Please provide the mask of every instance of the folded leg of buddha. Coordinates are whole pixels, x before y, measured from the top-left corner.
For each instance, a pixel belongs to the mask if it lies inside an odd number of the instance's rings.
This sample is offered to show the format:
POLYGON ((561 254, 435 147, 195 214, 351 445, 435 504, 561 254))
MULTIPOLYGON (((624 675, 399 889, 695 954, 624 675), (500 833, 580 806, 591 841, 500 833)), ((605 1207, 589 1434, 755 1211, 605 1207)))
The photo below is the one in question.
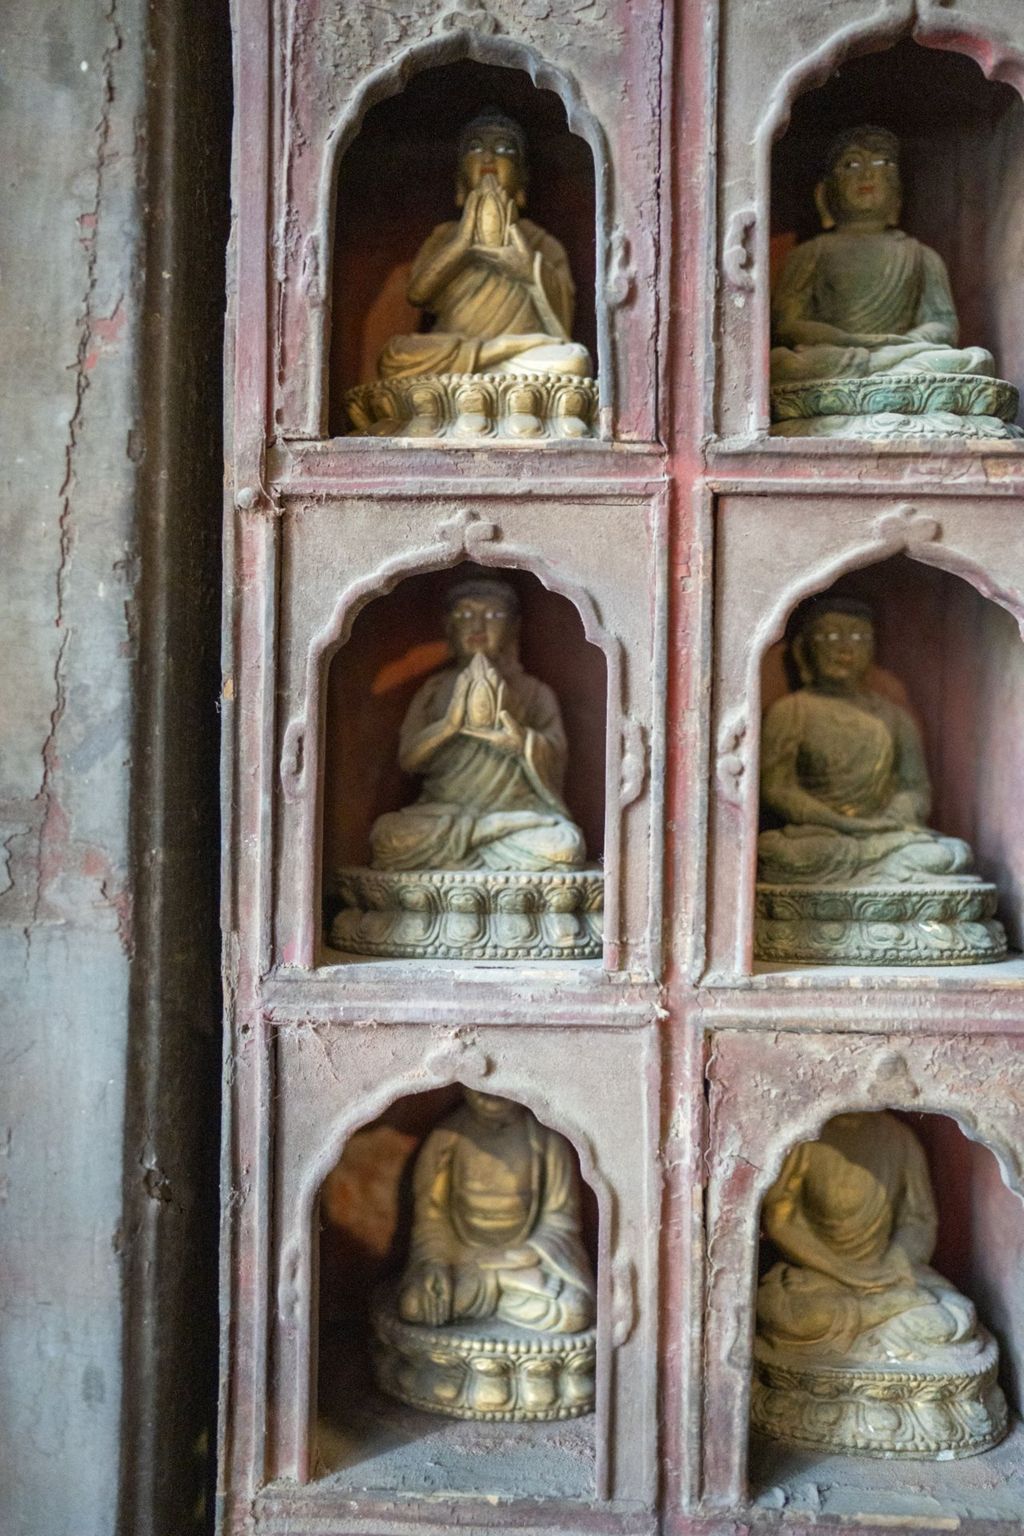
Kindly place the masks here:
POLYGON ((880 1292, 863 1291, 823 1274, 791 1264, 777 1264, 763 1279, 758 1291, 757 1314, 759 1336, 771 1345, 854 1361, 925 1359, 937 1347, 976 1339, 977 1321, 973 1305, 926 1265, 913 1265, 905 1279, 880 1292))
POLYGON ((907 1455, 970 1454, 995 1442, 1005 1427, 1005 1406, 995 1383, 996 1347, 980 1327, 972 1303, 928 1265, 936 1238, 936 1210, 923 1150, 907 1126, 885 1112, 842 1114, 827 1124, 819 1140, 802 1144, 791 1152, 763 1207, 763 1230, 783 1256, 760 1281, 757 1299, 755 1422, 768 1433, 829 1448, 907 1455))
POLYGON ((793 344, 774 346, 769 357, 773 384, 906 373, 965 374, 994 377, 993 355, 980 346, 956 346, 958 324, 945 267, 939 255, 900 230, 890 229, 871 235, 824 234, 804 243, 792 253, 773 297, 774 333, 781 340, 794 338, 793 344), (866 344, 832 344, 823 337, 832 329, 838 334, 864 336, 866 344), (815 328, 824 334, 820 341, 794 339, 814 334, 815 328))
MULTIPOLYGON (((533 282, 524 282, 507 274, 483 257, 468 258, 430 301, 435 323, 429 333, 393 336, 380 355, 377 370, 384 381, 422 375, 532 373, 589 377, 592 362, 585 346, 567 339, 573 313, 574 289, 566 253, 559 242, 525 217, 518 219, 517 227, 535 260, 533 282), (552 335, 552 324, 557 323, 562 335, 552 335)), ((451 220, 435 228, 417 259, 417 267, 429 268, 454 237, 459 225, 451 220)))

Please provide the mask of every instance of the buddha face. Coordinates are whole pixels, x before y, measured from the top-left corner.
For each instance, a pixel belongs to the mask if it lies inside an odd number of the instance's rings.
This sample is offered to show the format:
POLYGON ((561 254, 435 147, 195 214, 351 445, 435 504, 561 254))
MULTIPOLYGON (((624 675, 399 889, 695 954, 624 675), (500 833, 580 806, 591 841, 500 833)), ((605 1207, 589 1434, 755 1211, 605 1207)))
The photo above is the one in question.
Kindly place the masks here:
POLYGON ((478 187, 485 176, 493 176, 501 188, 521 206, 525 200, 525 167, 516 137, 500 124, 480 124, 465 143, 459 170, 460 203, 464 199, 465 193, 478 187))
POLYGON ((855 142, 846 147, 834 163, 826 180, 822 185, 819 205, 826 207, 831 222, 840 227, 862 224, 885 227, 898 223, 901 198, 901 185, 899 167, 892 149, 882 144, 869 141, 859 144, 855 142))
POLYGON ((510 604, 496 596, 461 596, 448 611, 447 634, 456 658, 460 663, 470 661, 475 654, 483 654, 488 661, 497 662, 514 641, 517 623, 510 604))
POLYGON ((864 617, 847 613, 826 611, 813 619, 800 636, 795 647, 798 661, 812 683, 838 691, 853 690, 859 685, 872 662, 874 654, 874 634, 872 622, 864 617))
POLYGON ((478 1121, 491 1126, 498 1126, 512 1123, 520 1118, 525 1113, 524 1106, 502 1097, 466 1088, 464 1092, 465 1100, 472 1114, 478 1121))

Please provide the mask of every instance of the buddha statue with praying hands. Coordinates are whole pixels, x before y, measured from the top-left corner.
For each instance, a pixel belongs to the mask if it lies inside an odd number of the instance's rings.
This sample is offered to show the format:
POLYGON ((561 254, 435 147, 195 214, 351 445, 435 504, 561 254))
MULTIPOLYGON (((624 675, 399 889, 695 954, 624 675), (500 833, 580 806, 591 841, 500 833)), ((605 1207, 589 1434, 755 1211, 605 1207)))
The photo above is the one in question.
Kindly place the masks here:
POLYGON ((758 1291, 752 1418, 755 1428, 776 1438, 832 1452, 939 1459, 975 1454, 999 1442, 1007 1428, 1006 1404, 996 1381, 998 1358, 994 1342, 979 1326, 973 1305, 928 1264, 936 1242, 936 1209, 923 1150, 909 1127, 887 1112, 838 1114, 826 1124, 819 1139, 795 1146, 764 1201, 761 1227, 780 1258, 761 1279, 758 1291))
POLYGON ((401 728, 398 757, 404 773, 422 777, 421 793, 412 805, 380 816, 371 830, 372 870, 343 872, 340 883, 344 905, 331 933, 334 947, 366 953, 462 958, 589 957, 600 953, 601 876, 586 864, 586 845, 561 796, 568 755, 559 705, 550 687, 525 672, 518 658, 519 606, 515 588, 503 581, 481 576, 456 584, 448 593, 446 631, 454 662, 420 685, 401 728))
POLYGON ((802 685, 770 706, 762 725, 761 808, 779 824, 759 834, 755 950, 758 959, 812 963, 964 964, 999 959, 1006 953, 1005 933, 995 920, 996 890, 975 876, 969 845, 929 828, 930 787, 918 728, 907 710, 869 686, 867 678, 874 656, 874 626, 870 608, 839 596, 810 601, 797 616, 789 654, 802 685))
POLYGON ((433 319, 429 329, 391 338, 378 359, 379 383, 351 390, 346 400, 357 433, 388 436, 534 439, 589 436, 597 403, 588 349, 571 339, 575 290, 565 250, 554 237, 523 216, 528 179, 525 135, 517 123, 498 111, 485 111, 466 125, 459 142, 456 196, 460 217, 437 226, 418 252, 409 281, 408 301, 433 319))
POLYGON ((581 1239, 578 1181, 571 1149, 563 1136, 542 1126, 525 1106, 492 1094, 466 1088, 464 1103, 431 1132, 417 1158, 413 1184, 414 1216, 408 1263, 397 1285, 386 1288, 374 1306, 375 1362, 384 1389, 417 1406, 456 1416, 518 1419, 568 1417, 591 1411, 593 1401, 595 1287, 592 1269, 581 1239))
POLYGON ((841 135, 830 148, 815 198, 824 233, 795 247, 773 291, 771 368, 773 433, 780 435, 896 437, 916 436, 1005 437, 1022 435, 1012 424, 1019 400, 1016 388, 996 378, 993 356, 982 347, 958 345, 958 323, 946 269, 940 255, 898 228, 902 201, 898 140, 888 130, 863 125, 841 135))

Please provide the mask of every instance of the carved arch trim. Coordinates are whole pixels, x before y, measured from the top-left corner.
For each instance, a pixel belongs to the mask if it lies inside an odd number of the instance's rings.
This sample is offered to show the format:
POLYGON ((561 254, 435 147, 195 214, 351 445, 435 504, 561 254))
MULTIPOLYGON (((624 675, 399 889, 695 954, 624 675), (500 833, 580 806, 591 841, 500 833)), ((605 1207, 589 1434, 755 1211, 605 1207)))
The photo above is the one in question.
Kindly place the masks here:
POLYGON ((595 183, 595 289, 598 396, 602 422, 614 414, 610 311, 616 301, 617 269, 613 270, 618 249, 612 226, 611 163, 606 134, 596 115, 591 111, 574 76, 547 61, 531 44, 500 34, 458 25, 404 49, 395 60, 370 73, 337 116, 324 143, 315 228, 307 237, 302 270, 317 275, 311 293, 303 282, 311 341, 308 417, 320 436, 327 435, 329 402, 328 378, 331 328, 331 260, 337 213, 337 185, 342 157, 358 134, 367 110, 380 102, 401 93, 415 74, 465 60, 526 73, 536 88, 553 92, 563 102, 569 131, 584 140, 591 150, 595 183))
POLYGON ((596 602, 585 587, 556 575, 536 548, 504 543, 496 526, 464 511, 439 526, 437 542, 406 555, 393 556, 343 590, 326 625, 312 638, 307 653, 303 708, 285 727, 280 764, 282 788, 287 801, 299 802, 298 911, 296 954, 286 956, 286 962, 310 969, 315 964, 319 938, 319 914, 322 890, 323 762, 325 747, 327 691, 329 666, 348 638, 355 619, 364 608, 412 576, 452 568, 467 559, 489 568, 528 571, 548 590, 570 600, 580 617, 586 640, 603 652, 606 668, 604 865, 606 872, 604 908, 604 963, 613 970, 617 964, 619 916, 619 884, 622 814, 632 797, 623 793, 622 777, 630 778, 630 732, 624 729, 625 664, 621 639, 603 625, 596 602))
POLYGON ((298 1201, 283 1232, 275 1282, 275 1313, 289 1359, 294 1389, 290 1445, 281 1447, 299 1482, 307 1482, 311 1475, 316 1403, 315 1344, 318 1305, 316 1249, 318 1228, 317 1211, 323 1182, 339 1161, 351 1138, 403 1099, 448 1086, 480 1087, 529 1108, 541 1125, 565 1137, 578 1156, 581 1177, 594 1194, 598 1209, 598 1248, 596 1268, 597 1344, 596 1403, 596 1497, 608 1498, 611 1372, 609 1368, 610 1352, 617 1345, 615 1279, 622 1266, 615 1252, 615 1195, 601 1168, 590 1136, 575 1119, 555 1110, 551 1099, 536 1087, 526 1073, 491 1062, 480 1047, 461 1038, 426 1059, 426 1069, 411 1068, 388 1079, 348 1108, 333 1122, 320 1150, 303 1173, 298 1201))

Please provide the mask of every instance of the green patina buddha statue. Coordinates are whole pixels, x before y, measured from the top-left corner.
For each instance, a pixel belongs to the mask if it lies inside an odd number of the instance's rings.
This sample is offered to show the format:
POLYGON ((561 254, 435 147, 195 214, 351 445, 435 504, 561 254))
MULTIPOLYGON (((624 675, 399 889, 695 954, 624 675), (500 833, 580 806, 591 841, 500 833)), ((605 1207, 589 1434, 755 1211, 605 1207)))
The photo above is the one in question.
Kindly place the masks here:
POLYGON ((867 684, 875 646, 873 616, 866 604, 828 596, 806 605, 791 640, 790 655, 802 685, 770 706, 762 726, 761 807, 782 825, 761 832, 758 842, 758 957, 830 961, 948 963, 1001 958, 1006 936, 994 921, 995 892, 974 874, 971 848, 963 841, 927 827, 931 793, 919 732, 909 712, 867 684))
POLYGON ((794 435, 899 435, 918 430, 935 434, 1008 435, 1003 419, 1011 421, 1017 406, 1016 390, 996 379, 993 355, 979 346, 959 347, 957 316, 945 266, 939 254, 899 229, 902 196, 898 140, 889 130, 863 125, 841 135, 829 148, 825 174, 816 189, 816 202, 824 233, 798 246, 789 256, 773 293, 771 375, 776 432, 794 435))

